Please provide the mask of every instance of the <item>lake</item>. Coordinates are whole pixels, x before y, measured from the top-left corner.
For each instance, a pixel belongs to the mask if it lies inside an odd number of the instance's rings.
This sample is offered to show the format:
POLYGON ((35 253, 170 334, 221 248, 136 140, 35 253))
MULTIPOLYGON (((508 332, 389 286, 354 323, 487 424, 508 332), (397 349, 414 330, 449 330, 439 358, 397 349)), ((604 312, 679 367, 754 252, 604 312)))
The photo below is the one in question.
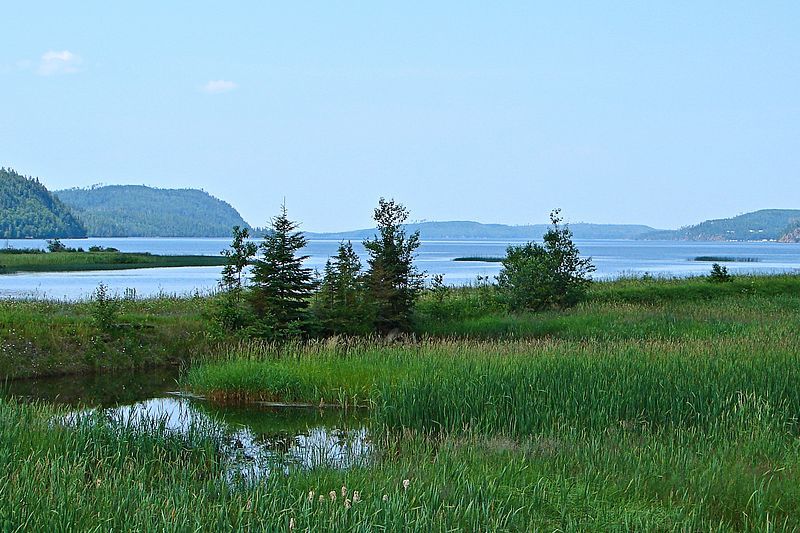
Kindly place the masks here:
MULTIPOLYGON (((697 256, 718 256, 753 259, 757 262, 725 263, 731 273, 763 273, 800 272, 800 244, 765 242, 716 242, 587 240, 576 242, 583 255, 591 256, 597 268, 595 279, 609 279, 625 275, 686 276, 706 274, 710 269, 710 263, 693 261, 697 256)), ((0 274, 0 298, 50 298, 74 300, 88 297, 102 281, 115 293, 122 294, 127 289, 134 289, 137 296, 142 297, 164 294, 185 295, 213 291, 220 277, 221 267, 179 267, 95 272, 0 274)), ((508 244, 518 244, 524 241, 423 241, 416 261, 419 269, 431 274, 444 274, 446 284, 457 285, 473 282, 479 276, 496 276, 501 267, 499 263, 457 262, 452 259, 467 256, 503 256, 508 244)), ((94 245, 117 248, 125 252, 149 252, 155 254, 218 255, 231 241, 223 238, 91 238, 78 240, 62 240, 67 246, 87 248, 94 245)), ((312 240, 304 251, 309 257, 307 265, 321 272, 327 259, 336 252, 339 240, 312 240)), ((22 248, 27 247, 46 248, 45 240, 8 240, 3 243, 6 247, 22 248)), ((354 247, 365 263, 365 250, 360 242, 355 242, 354 247)))

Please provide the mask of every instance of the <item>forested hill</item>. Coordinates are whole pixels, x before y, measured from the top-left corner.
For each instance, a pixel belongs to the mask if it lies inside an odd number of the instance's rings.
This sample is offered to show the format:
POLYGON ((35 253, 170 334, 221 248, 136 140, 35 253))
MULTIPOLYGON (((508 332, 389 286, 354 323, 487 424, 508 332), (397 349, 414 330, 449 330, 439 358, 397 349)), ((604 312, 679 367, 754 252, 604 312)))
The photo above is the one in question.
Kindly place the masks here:
MULTIPOLYGON (((425 240, 536 240, 540 239, 550 226, 543 224, 516 226, 497 224, 486 224, 469 221, 447 221, 443 222, 428 222, 405 224, 406 231, 420 231, 421 238, 425 240)), ((569 225, 576 239, 635 239, 644 234, 656 231, 651 227, 642 225, 574 223, 569 225)), ((335 233, 307 233, 307 238, 351 240, 361 240, 372 237, 376 232, 373 228, 335 233)))
POLYGON ((769 240, 789 240, 793 229, 800 223, 800 210, 792 209, 765 209, 729 218, 710 220, 701 223, 676 230, 651 232, 642 237, 648 239, 712 241, 746 241, 769 240))
POLYGON ((80 238, 86 236, 86 229, 65 205, 51 193, 36 179, 23 176, 10 169, 0 168, 0 238, 10 239, 17 238, 80 238))
POLYGON ((103 237, 229 237, 234 225, 250 228, 236 210, 229 204, 203 191, 194 189, 161 189, 138 185, 111 185, 80 189, 69 189, 54 192, 64 203, 73 209, 76 215, 86 227, 90 236, 103 237))

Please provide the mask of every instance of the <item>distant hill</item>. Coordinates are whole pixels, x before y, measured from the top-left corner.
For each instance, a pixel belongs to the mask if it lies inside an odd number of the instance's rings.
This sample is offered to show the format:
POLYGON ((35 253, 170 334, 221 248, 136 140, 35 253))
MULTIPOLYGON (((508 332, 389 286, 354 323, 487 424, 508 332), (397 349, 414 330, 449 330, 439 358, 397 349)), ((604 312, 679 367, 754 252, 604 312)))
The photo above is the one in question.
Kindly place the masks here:
POLYGON ((645 234, 641 238, 650 239, 677 240, 712 241, 743 241, 780 240, 785 238, 800 222, 800 210, 786 209, 765 209, 729 218, 710 220, 701 223, 676 230, 658 231, 645 234))
MULTIPOLYGON (((486 224, 469 221, 446 221, 444 222, 427 222, 407 224, 406 229, 411 232, 419 230, 423 240, 539 240, 550 226, 546 224, 515 226, 499 224, 486 224)), ((569 225, 575 239, 634 239, 657 230, 651 227, 642 225, 574 223, 569 225)), ((332 233, 305 233, 311 239, 361 240, 372 237, 375 233, 376 229, 363 229, 351 231, 332 233)))
POLYGON ((800 243, 800 220, 790 227, 788 231, 779 239, 779 242, 790 243, 800 243))
POLYGON ((86 229, 67 207, 41 184, 37 179, 23 176, 10 169, 0 168, 0 238, 79 238, 86 237, 86 229))
POLYGON ((161 189, 138 185, 109 185, 84 189, 74 188, 55 192, 59 199, 71 208, 85 226, 90 236, 99 237, 225 237, 230 236, 233 225, 249 227, 236 210, 229 204, 203 191, 194 189, 161 189))

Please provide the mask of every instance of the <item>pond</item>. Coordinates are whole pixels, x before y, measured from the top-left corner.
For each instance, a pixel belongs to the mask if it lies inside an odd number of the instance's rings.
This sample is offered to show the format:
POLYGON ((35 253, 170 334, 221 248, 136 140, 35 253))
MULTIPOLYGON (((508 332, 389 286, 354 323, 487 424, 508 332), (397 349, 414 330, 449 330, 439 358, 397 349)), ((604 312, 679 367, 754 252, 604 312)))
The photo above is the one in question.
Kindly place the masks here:
POLYGON ((27 401, 43 401, 72 408, 62 422, 74 422, 76 418, 101 413, 104 417, 129 425, 160 424, 172 432, 186 433, 200 426, 209 434, 220 435, 220 450, 230 468, 230 472, 254 481, 277 471, 289 472, 293 468, 313 468, 323 466, 341 469, 368 463, 374 449, 367 428, 366 412, 362 411, 257 405, 237 406, 223 406, 179 393, 177 384, 178 372, 172 368, 139 373, 109 374, 86 376, 65 376, 13 381, 6 384, 6 393, 27 401))

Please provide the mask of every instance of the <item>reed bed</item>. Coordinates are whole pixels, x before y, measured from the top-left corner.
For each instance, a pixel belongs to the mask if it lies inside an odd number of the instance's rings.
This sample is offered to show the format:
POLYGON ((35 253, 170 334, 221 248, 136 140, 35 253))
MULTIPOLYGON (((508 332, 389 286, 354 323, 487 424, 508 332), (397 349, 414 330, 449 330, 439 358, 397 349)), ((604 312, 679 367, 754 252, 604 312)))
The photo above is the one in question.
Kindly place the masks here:
POLYGON ((221 266, 225 264, 226 258, 215 256, 198 256, 182 255, 178 256, 160 255, 154 255, 146 253, 104 252, 59 252, 55 253, 26 253, 0 254, 0 273, 31 272, 79 271, 94 270, 113 270, 137 268, 174 267, 189 266, 221 266))
POLYGON ((192 427, 187 434, 170 433, 156 416, 133 424, 92 415, 65 423, 63 413, 42 405, 26 405, 0 399, 0 526, 4 530, 57 530, 112 529, 139 530, 256 529, 277 531, 470 530, 512 531, 529 530, 700 530, 739 531, 792 530, 800 527, 800 474, 796 468, 800 454, 797 437, 783 424, 783 415, 754 395, 741 395, 718 425, 701 430, 684 426, 661 432, 635 424, 618 424, 598 432, 566 427, 522 438, 483 435, 468 431, 448 435, 374 430, 374 439, 381 452, 372 464, 340 470, 330 468, 298 469, 253 483, 230 473, 219 450, 221 437, 206 426, 192 427))

